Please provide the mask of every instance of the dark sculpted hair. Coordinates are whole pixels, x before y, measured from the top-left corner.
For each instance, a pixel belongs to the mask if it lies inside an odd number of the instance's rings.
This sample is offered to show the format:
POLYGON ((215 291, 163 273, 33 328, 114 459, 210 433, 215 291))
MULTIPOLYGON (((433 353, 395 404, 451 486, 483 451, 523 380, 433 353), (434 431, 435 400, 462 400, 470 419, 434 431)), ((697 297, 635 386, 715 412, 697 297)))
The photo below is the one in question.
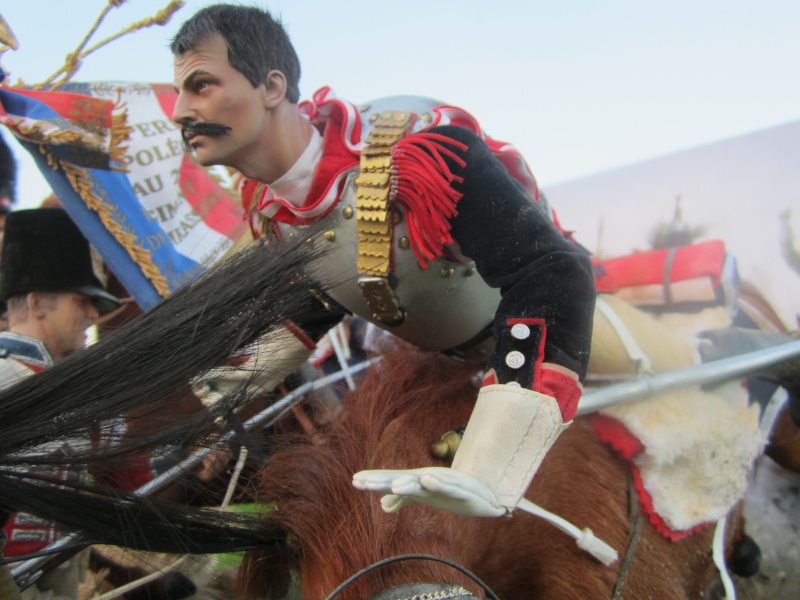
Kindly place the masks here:
POLYGON ((183 24, 171 43, 171 50, 177 57, 188 51, 195 49, 196 45, 217 33, 221 35, 227 44, 229 63, 256 87, 265 81, 267 75, 272 69, 282 71, 287 81, 286 98, 293 103, 299 102, 300 62, 283 25, 264 9, 218 3, 200 10, 183 24))

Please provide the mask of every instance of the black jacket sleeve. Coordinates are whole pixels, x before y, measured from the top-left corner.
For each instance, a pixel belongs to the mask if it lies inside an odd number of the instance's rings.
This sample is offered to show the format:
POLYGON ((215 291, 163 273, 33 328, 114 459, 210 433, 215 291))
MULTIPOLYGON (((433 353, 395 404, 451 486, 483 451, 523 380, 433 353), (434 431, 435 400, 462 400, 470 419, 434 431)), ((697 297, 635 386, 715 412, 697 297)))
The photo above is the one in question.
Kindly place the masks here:
POLYGON ((452 221, 451 233, 463 253, 475 261, 478 272, 490 286, 500 288, 502 297, 493 326, 498 342, 487 366, 497 372, 499 383, 514 381, 527 388, 536 389, 537 366, 543 362, 559 365, 577 374, 581 382, 585 378, 590 347, 595 296, 591 264, 586 251, 566 238, 555 226, 543 206, 535 201, 524 187, 511 176, 485 143, 471 131, 457 126, 444 126, 428 130, 452 138, 466 145, 463 168, 448 158, 452 171, 464 181, 453 185, 463 194, 457 205, 457 215, 452 221), (530 331, 530 337, 521 340, 511 334, 511 326, 518 321, 526 323, 530 331), (511 352, 521 352, 526 359, 522 367, 510 368, 505 359, 511 352))

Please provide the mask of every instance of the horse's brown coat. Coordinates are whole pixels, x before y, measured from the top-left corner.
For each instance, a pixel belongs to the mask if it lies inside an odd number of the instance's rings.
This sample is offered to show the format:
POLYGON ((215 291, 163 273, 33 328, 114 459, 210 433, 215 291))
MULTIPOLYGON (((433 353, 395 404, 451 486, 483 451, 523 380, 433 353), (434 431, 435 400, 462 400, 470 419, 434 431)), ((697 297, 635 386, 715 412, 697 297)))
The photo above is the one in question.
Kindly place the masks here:
MULTIPOLYGON (((288 532, 297 557, 292 565, 253 553, 248 556, 242 571, 246 598, 265 598, 265 590, 277 588, 288 567, 299 567, 303 598, 323 598, 354 572, 382 558, 412 552, 441 555, 474 570, 504 600, 524 599, 611 598, 620 571, 620 562, 608 569, 577 548, 573 540, 543 521, 517 510, 511 518, 463 518, 420 506, 403 509, 398 515, 383 514, 377 497, 354 489, 350 484, 352 473, 365 468, 394 468, 442 464, 431 457, 428 446, 445 431, 466 423, 477 393, 469 368, 439 356, 403 349, 387 357, 345 401, 345 410, 331 427, 322 446, 294 444, 275 456, 262 476, 262 500, 277 502, 272 515, 288 532)), ((589 419, 577 419, 550 452, 527 495, 531 500, 581 526, 590 528, 624 555, 631 530, 628 501, 628 481, 625 467, 595 438, 589 419)), ((709 527, 675 544, 664 539, 646 522, 625 585, 623 598, 671 600, 700 597, 717 576, 711 558, 712 531, 709 527)), ((454 582, 477 592, 476 586, 449 568, 436 563, 414 562, 387 566, 355 583, 341 598, 365 598, 393 584, 420 581, 454 582)))

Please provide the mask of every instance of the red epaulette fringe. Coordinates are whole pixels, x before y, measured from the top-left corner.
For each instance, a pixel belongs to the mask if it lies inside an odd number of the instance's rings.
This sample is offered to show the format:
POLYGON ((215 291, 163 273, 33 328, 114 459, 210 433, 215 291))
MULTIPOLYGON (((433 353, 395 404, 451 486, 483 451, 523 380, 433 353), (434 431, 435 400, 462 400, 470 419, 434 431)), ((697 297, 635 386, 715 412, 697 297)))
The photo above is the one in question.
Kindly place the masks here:
POLYGON ((467 149, 466 145, 443 135, 422 132, 401 139, 392 146, 391 189, 392 199, 403 206, 408 228, 410 244, 422 268, 428 269, 427 261, 442 256, 445 245, 455 242, 450 233, 450 221, 457 213, 457 204, 462 194, 452 187, 452 183, 461 183, 463 178, 452 173, 444 158, 449 158, 462 168, 467 164, 459 154, 467 149))

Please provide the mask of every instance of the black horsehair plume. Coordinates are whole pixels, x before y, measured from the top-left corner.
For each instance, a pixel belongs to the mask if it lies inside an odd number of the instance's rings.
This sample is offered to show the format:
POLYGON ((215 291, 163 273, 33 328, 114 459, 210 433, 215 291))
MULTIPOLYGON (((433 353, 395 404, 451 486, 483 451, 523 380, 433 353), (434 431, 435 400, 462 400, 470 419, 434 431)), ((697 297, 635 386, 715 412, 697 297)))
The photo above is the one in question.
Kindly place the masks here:
POLYGON ((15 200, 16 174, 16 163, 12 152, 2 135, 0 135, 0 198, 7 198, 9 203, 13 204, 15 200))
MULTIPOLYGON (((309 290, 319 285, 314 260, 320 253, 303 240, 284 244, 253 245, 174 293, 147 313, 109 334, 91 347, 67 357, 50 368, 0 392, 0 508, 28 512, 59 523, 95 541, 137 549, 177 553, 218 552, 233 548, 282 545, 282 534, 256 526, 255 518, 207 509, 192 508, 83 483, 58 482, 30 472, 54 467, 85 468, 98 458, 88 442, 90 429, 139 407, 164 402, 200 373, 222 364, 237 351, 290 320, 308 327, 320 326, 320 305, 309 290), (70 454, 51 451, 68 441, 70 454)), ((159 433, 144 435, 111 448, 110 456, 169 444, 193 447, 210 443, 209 436, 220 428, 220 419, 248 400, 246 393, 236 393, 218 404, 159 433)))

